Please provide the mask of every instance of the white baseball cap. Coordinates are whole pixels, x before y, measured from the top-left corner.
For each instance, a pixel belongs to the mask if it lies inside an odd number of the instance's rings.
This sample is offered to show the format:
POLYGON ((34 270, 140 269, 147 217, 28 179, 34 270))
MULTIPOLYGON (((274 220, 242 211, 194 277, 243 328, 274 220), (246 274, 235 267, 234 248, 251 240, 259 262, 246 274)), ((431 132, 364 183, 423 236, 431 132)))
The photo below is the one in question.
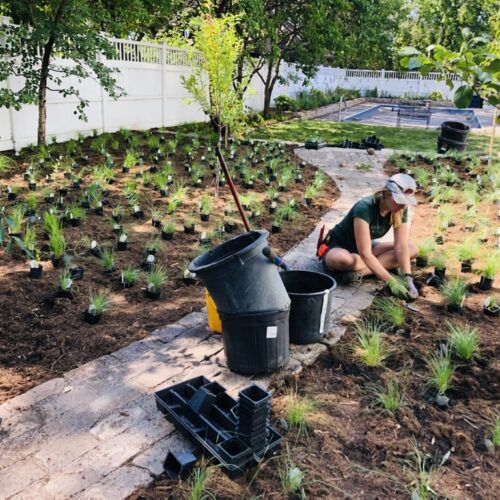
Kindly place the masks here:
POLYGON ((414 195, 416 188, 416 183, 412 177, 403 173, 397 173, 389 178, 386 183, 386 188, 390 191, 395 202, 401 205, 417 205, 417 201, 414 195))

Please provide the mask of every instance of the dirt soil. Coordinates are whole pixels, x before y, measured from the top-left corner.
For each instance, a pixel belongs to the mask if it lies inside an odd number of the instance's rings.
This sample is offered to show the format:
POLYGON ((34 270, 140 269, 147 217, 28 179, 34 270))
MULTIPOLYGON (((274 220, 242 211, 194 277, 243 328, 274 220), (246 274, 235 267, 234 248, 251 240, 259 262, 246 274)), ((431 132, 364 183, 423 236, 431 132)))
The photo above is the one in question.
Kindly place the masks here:
MULTIPOLYGON (((429 485, 426 494, 411 498, 438 498, 487 499, 497 498, 500 485, 500 450, 489 451, 484 438, 491 438, 494 417, 500 415, 500 354, 499 319, 485 316, 481 309, 488 293, 479 291, 472 285, 480 279, 475 274, 460 274, 471 285, 463 316, 448 313, 437 289, 424 285, 429 268, 415 271, 421 296, 413 305, 418 311, 406 310, 405 334, 388 331, 383 336, 392 351, 383 368, 365 368, 353 354, 354 329, 351 325, 338 344, 296 378, 275 377, 272 422, 285 435, 281 453, 232 481, 217 467, 209 467, 205 489, 219 499, 250 498, 409 498, 419 484, 429 485), (453 358, 456 367, 447 396, 451 399, 448 409, 437 406, 434 393, 429 384, 429 372, 425 360, 445 343, 446 321, 470 323, 480 332, 480 357, 468 364, 453 358), (372 390, 375 385, 384 385, 396 375, 403 397, 403 406, 392 415, 375 404, 372 390), (284 426, 288 401, 296 393, 312 404, 305 430, 284 426), (287 460, 304 472, 302 492, 289 492, 283 484, 287 460)), ((179 483, 160 478, 150 486, 133 495, 132 499, 173 498, 188 498, 193 488, 189 480, 179 483)), ((412 238, 418 242, 434 233, 436 210, 421 192, 412 230, 412 238)), ((445 247, 464 238, 463 224, 457 218, 456 224, 445 232, 445 247)), ((488 249, 493 247, 497 208, 484 203, 479 211, 489 216, 493 229, 488 249)), ((460 275, 459 264, 448 259, 448 274, 460 275)), ((456 203, 454 206, 457 216, 466 208, 456 203)), ((362 316, 369 317, 374 314, 371 307, 362 316)), ((490 293, 499 297, 498 285, 490 293)), ((387 164, 388 174, 395 168, 387 164)), ((479 258, 475 268, 482 264, 479 258)))
MULTIPOLYGON (((168 271, 169 281, 162 288, 160 300, 145 298, 144 277, 133 288, 123 289, 120 280, 121 270, 128 266, 139 267, 144 260, 146 242, 161 232, 151 225, 151 208, 165 208, 170 195, 164 198, 151 186, 144 186, 136 174, 147 173, 150 164, 146 158, 144 165, 135 167, 127 174, 120 173, 126 147, 122 144, 112 154, 115 164, 116 180, 110 185, 103 216, 95 215, 92 210, 87 210, 87 217, 79 227, 64 226, 64 230, 73 264, 85 268, 83 280, 73 281, 73 299, 56 297, 59 270, 53 268, 43 239, 41 223, 37 223, 38 248, 42 248, 43 276, 39 279, 29 279, 27 260, 16 246, 10 255, 0 247, 0 376, 0 403, 82 364, 115 351, 150 334, 154 329, 174 322, 190 312, 201 309, 204 305, 204 289, 201 284, 186 285, 183 280, 183 271, 187 263, 200 252, 199 234, 222 226, 224 221, 232 220, 237 223, 236 232, 221 236, 225 240, 244 231, 228 186, 219 188, 219 200, 214 199, 215 181, 207 166, 201 188, 189 187, 184 204, 173 215, 164 218, 175 222, 176 230, 172 241, 161 241, 156 262, 168 271), (116 238, 112 231, 111 212, 118 205, 127 207, 121 223, 129 237, 128 250, 116 252, 116 271, 109 274, 103 273, 100 261, 89 253, 88 240, 96 239, 101 247, 116 248, 116 238), (102 289, 108 290, 114 307, 104 313, 99 324, 89 325, 83 321, 83 314, 88 306, 90 293, 102 289), (133 219, 122 191, 126 181, 135 180, 145 214, 144 220, 133 219), (203 194, 210 195, 214 204, 209 222, 200 222, 198 204, 203 194), (183 221, 194 216, 196 224, 196 235, 183 233, 183 221), (225 208, 230 208, 236 213, 228 218, 223 215, 225 208)), ((321 215, 331 208, 338 192, 332 180, 325 178, 323 191, 309 207, 303 202, 304 192, 318 169, 308 165, 299 169, 300 161, 288 147, 280 155, 303 175, 303 183, 292 182, 286 192, 279 193, 279 206, 294 197, 299 207, 299 219, 284 224, 280 232, 269 236, 269 244, 279 253, 283 253, 305 238, 314 228, 321 215)), ((22 173, 33 160, 26 153, 16 160, 16 167, 6 175, 0 176, 0 200, 8 214, 12 206, 25 198, 28 192, 22 173), (19 187, 17 201, 7 201, 6 186, 19 187)), ((261 216, 250 221, 251 227, 271 230, 273 215, 268 214, 270 201, 265 195, 266 187, 262 178, 256 179, 254 189, 246 189, 238 177, 236 181, 239 194, 253 194, 262 204, 261 216)), ((52 206, 43 201, 42 190, 53 185, 53 192, 69 183, 63 179, 63 172, 49 166, 54 162, 47 162, 40 170, 36 194, 39 198, 37 215, 52 206), (47 173, 52 173, 54 180, 50 185, 43 179, 47 173)), ((86 168, 82 190, 70 190, 64 201, 66 207, 80 199, 82 191, 91 181, 91 168, 103 162, 103 157, 90 148, 91 140, 86 140, 81 146, 83 155, 89 155, 88 167, 78 161, 78 169, 86 168)), ((181 139, 175 154, 170 156, 174 166, 174 180, 188 183, 190 179, 184 171, 184 155, 180 149, 189 139, 181 139)), ((254 145, 238 145, 235 160, 227 160, 233 171, 236 162, 251 155, 254 145)), ((201 162, 201 155, 207 153, 202 145, 194 157, 195 161, 201 162)), ((118 133, 113 137, 121 140, 118 133)))

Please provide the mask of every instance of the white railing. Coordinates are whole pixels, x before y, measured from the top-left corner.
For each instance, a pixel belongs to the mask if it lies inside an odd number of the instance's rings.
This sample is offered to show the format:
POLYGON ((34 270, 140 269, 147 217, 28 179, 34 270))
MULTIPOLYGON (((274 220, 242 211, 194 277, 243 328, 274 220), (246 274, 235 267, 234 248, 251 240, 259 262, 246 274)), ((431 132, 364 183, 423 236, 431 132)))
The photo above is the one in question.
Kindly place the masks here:
POLYGON ((134 62, 138 62, 152 64, 161 64, 161 45, 149 43, 117 39, 110 39, 111 44, 115 50, 115 55, 111 58, 107 58, 115 61, 134 62))
MULTIPOLYGON (((383 70, 369 70, 347 69, 340 71, 345 71, 345 78, 359 78, 388 79, 420 80, 425 80, 436 81, 441 79, 441 74, 435 72, 422 76, 419 72, 383 70)), ((459 77, 455 75, 450 75, 447 77, 454 81, 458 81, 459 77)))
POLYGON ((164 44, 158 44, 125 40, 112 38, 109 40, 115 50, 114 56, 108 59, 116 61, 144 63, 162 65, 162 53, 164 64, 174 66, 182 66, 189 67, 193 65, 200 65, 202 56, 200 52, 183 48, 171 47, 164 44))

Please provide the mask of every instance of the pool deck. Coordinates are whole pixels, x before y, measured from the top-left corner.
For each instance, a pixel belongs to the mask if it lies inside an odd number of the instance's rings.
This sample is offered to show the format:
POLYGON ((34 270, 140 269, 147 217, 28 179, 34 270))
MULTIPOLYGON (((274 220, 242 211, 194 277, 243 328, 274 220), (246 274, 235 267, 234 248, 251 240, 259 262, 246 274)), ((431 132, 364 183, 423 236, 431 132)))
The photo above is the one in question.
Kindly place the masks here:
MULTIPOLYGON (((365 102, 343 111, 341 117, 341 121, 351 121, 355 123, 359 123, 386 126, 397 126, 398 117, 396 111, 392 111, 386 107, 380 107, 374 114, 361 116, 357 119, 353 120, 347 120, 357 114, 375 107, 380 106, 380 104, 372 102, 365 102)), ((428 128, 439 128, 443 121, 459 121, 465 123, 469 123, 459 114, 449 114, 444 111, 446 108, 439 107, 431 105, 431 115, 428 128), (443 112, 439 112, 440 108, 443 112)), ((474 108, 469 110, 474 112, 483 129, 491 127, 493 116, 493 108, 489 109, 474 108)), ((417 127, 426 128, 427 124, 425 119, 414 119, 403 117, 400 120, 400 127, 417 127)), ((317 118, 323 120, 328 120, 339 121, 339 114, 336 112, 317 118)))

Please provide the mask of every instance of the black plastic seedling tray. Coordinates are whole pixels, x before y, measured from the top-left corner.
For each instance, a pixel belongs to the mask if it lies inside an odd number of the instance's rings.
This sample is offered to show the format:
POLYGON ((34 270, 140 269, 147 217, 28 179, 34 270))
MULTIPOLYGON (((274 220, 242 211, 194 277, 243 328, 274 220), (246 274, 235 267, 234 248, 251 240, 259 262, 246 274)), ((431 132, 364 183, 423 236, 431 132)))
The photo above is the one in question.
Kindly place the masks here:
POLYGON ((155 393, 156 406, 177 429, 200 445, 203 450, 219 462, 230 476, 237 476, 247 466, 253 465, 263 459, 266 455, 272 454, 281 446, 282 436, 269 425, 268 416, 270 395, 256 386, 250 386, 246 400, 257 399, 257 407, 266 404, 266 419, 259 418, 258 426, 251 426, 251 412, 249 421, 243 409, 244 434, 240 434, 237 401, 230 397, 223 386, 200 376, 161 390, 155 393))

